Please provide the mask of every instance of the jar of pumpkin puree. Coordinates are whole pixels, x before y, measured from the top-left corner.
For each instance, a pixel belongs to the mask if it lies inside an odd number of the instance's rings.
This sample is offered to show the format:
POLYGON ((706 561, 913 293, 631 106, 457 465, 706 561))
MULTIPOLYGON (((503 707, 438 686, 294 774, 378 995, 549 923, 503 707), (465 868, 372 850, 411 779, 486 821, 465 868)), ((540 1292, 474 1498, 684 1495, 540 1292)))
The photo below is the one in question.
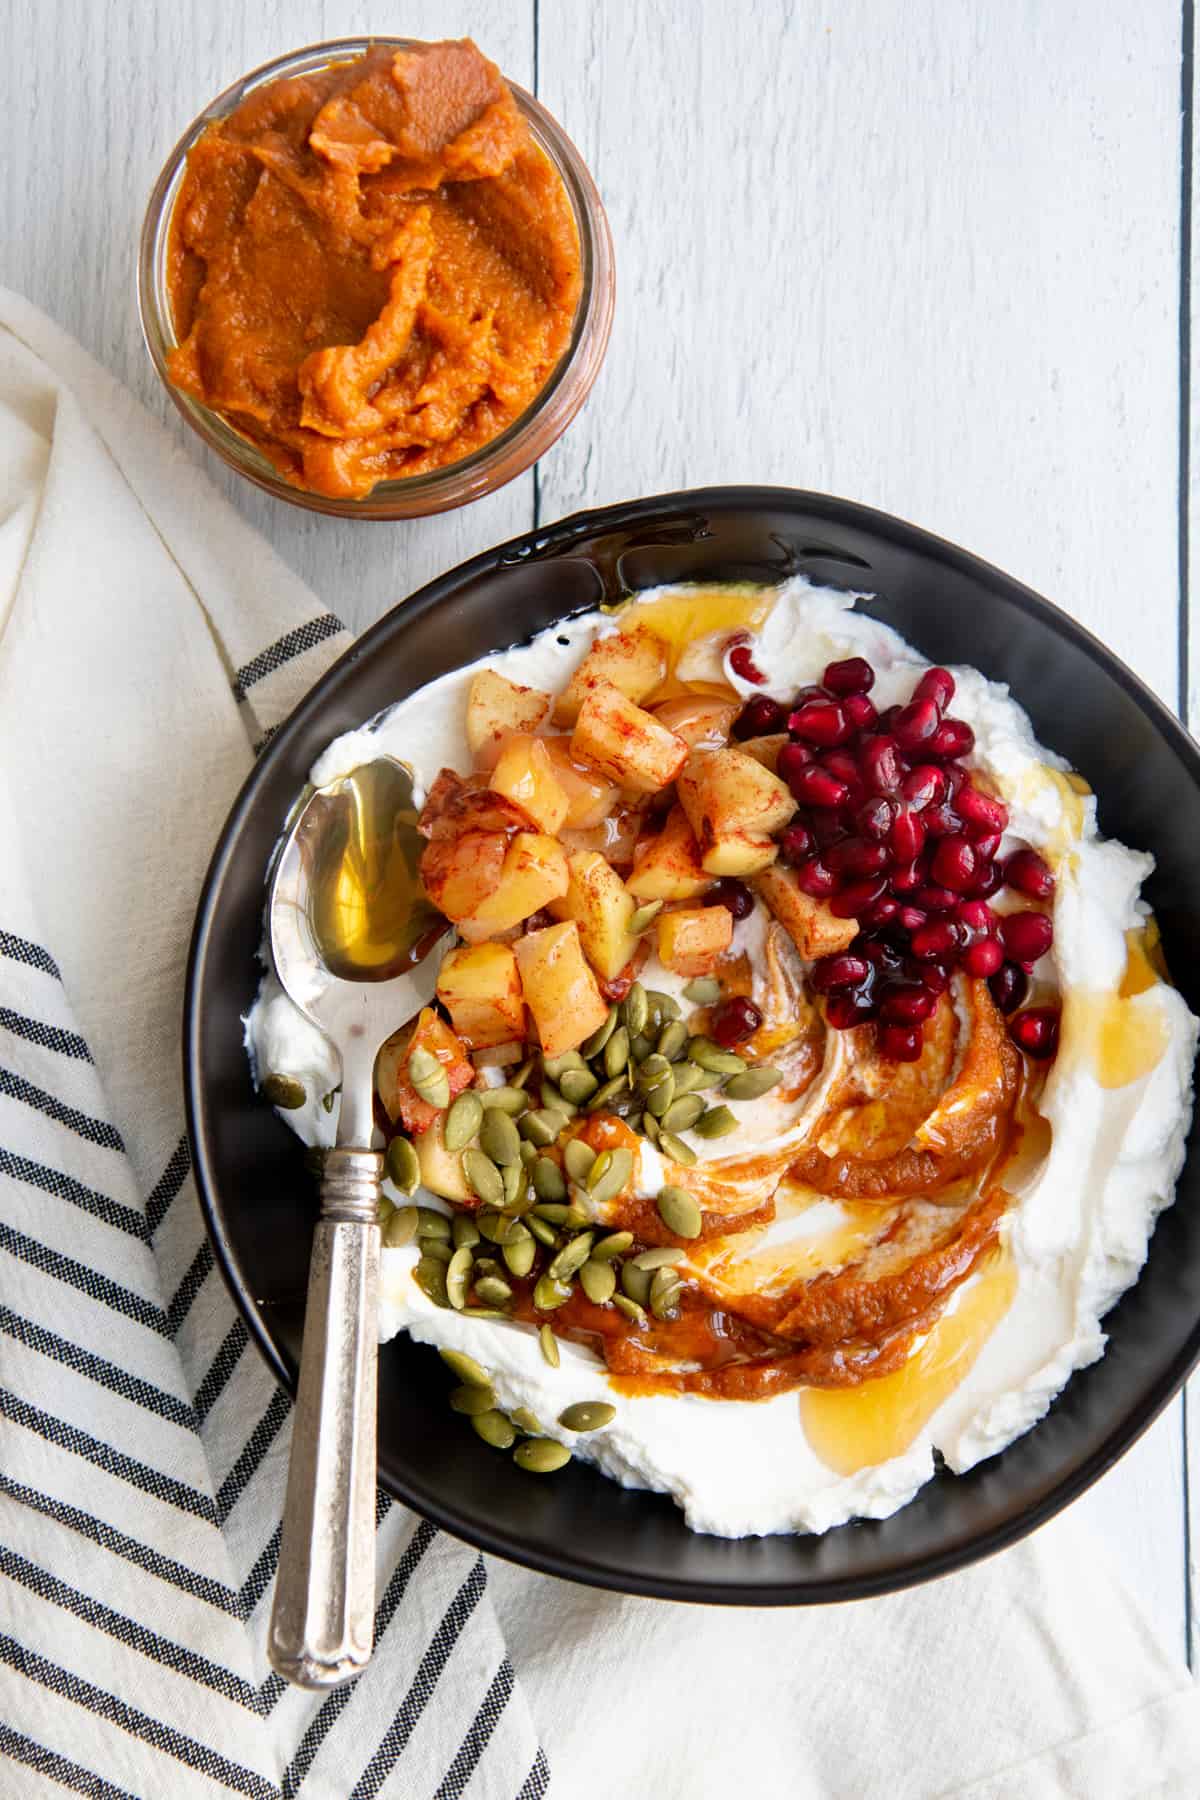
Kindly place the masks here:
POLYGON ((446 510, 494 490, 525 469, 559 437, 586 398, 604 357, 614 305, 612 247, 603 207, 587 169, 555 121, 467 40, 436 43, 374 38, 325 43, 266 64, 217 98, 176 145, 153 192, 140 245, 139 298, 147 346, 170 395, 191 424, 228 464, 276 496, 311 509, 350 517, 397 518, 446 510))

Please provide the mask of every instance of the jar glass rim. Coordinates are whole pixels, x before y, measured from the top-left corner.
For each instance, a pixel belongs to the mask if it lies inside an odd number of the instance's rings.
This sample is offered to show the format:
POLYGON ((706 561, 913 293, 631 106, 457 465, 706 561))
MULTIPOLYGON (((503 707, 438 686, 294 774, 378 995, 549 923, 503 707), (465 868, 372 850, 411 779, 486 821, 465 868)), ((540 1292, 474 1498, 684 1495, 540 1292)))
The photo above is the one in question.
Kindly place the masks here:
POLYGON ((496 437, 463 458, 427 473, 380 482, 360 499, 330 497, 286 481, 264 455, 217 412, 180 390, 170 378, 165 358, 177 343, 167 283, 167 256, 171 223, 190 150, 212 123, 228 116, 249 93, 273 80, 304 74, 357 57, 378 46, 404 49, 418 46, 423 40, 376 34, 318 42, 263 63, 220 92, 193 120, 171 150, 152 190, 142 229, 137 270, 137 299, 144 341, 161 381, 184 418, 225 462, 272 495, 308 510, 349 518, 390 519, 424 515, 462 505, 497 489, 526 469, 558 439, 587 397, 606 351, 615 301, 612 243, 604 208, 588 168, 570 138, 534 96, 505 78, 537 144, 557 171, 570 201, 579 239, 582 281, 569 342, 552 373, 525 410, 496 437))

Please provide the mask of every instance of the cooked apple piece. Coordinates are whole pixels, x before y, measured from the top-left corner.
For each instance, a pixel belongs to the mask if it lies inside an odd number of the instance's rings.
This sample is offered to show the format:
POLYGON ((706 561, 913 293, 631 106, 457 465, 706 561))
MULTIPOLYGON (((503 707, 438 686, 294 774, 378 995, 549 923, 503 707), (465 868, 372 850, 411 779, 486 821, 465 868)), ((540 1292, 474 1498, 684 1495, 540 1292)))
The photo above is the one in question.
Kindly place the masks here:
POLYGON ((453 1202, 476 1209, 478 1200, 463 1174, 461 1152, 451 1152, 444 1146, 443 1115, 439 1114, 431 1125, 413 1139, 418 1160, 421 1186, 430 1192, 453 1202))
POLYGON ((415 1023, 407 1025, 385 1042, 376 1059, 375 1075, 376 1091, 392 1124, 399 1120, 410 1133, 423 1132, 439 1115, 437 1109, 419 1097, 408 1080, 407 1065, 414 1049, 421 1047, 433 1054, 446 1070, 451 1100, 474 1081, 474 1069, 458 1036, 432 1008, 425 1007, 420 1013, 415 1023))
POLYGON ((468 916, 457 920, 460 935, 469 943, 477 943, 508 931, 565 893, 568 885, 567 855, 556 839, 543 834, 520 832, 513 838, 505 856, 494 890, 468 916))
POLYGON ((460 836, 469 831, 488 831, 511 832, 531 829, 535 822, 523 809, 505 795, 482 785, 483 777, 472 777, 475 785, 463 784, 457 793, 446 793, 438 811, 432 812, 432 794, 418 822, 418 829, 431 840, 460 836))
POLYGON ((574 852, 568 856, 569 884, 566 894, 550 903, 548 909, 556 919, 573 919, 578 926, 583 951, 602 981, 612 981, 632 958, 640 942, 627 931, 637 903, 606 859, 595 851, 574 852))
POLYGON ((491 669, 482 669, 473 678, 467 702, 466 734, 469 746, 478 766, 485 771, 493 770, 500 757, 506 740, 516 733, 531 733, 542 723, 550 709, 551 697, 544 692, 515 684, 491 669))
POLYGON ((510 841, 505 833, 485 831, 468 831, 460 836, 435 838, 428 844, 421 857, 420 870, 422 883, 434 905, 450 920, 463 920, 497 891, 510 841))
POLYGON ((491 777, 491 789, 518 805, 542 833, 554 834, 565 821, 568 809, 568 796, 556 776, 543 740, 526 733, 516 733, 506 741, 491 777))
POLYGON ((714 878, 701 866, 699 848, 683 809, 677 806, 672 808, 661 831, 639 848, 633 870, 627 881, 628 891, 639 901, 689 899, 711 888, 714 878))
POLYGON ((777 865, 761 871, 754 883, 756 890, 788 932, 802 957, 810 961, 845 950, 859 932, 857 919, 841 919, 835 916, 826 902, 805 893, 792 870, 777 865))
POLYGON ((618 788, 591 765, 576 760, 571 753, 571 739, 566 736, 551 736, 542 740, 557 780, 567 796, 568 808, 563 825, 569 829, 590 829, 603 823, 617 806, 620 797, 618 788))
POLYGON ((524 935, 514 947, 526 1002, 535 1022, 544 1055, 554 1057, 576 1048, 608 1018, 609 1004, 600 993, 595 976, 584 957, 576 921, 570 920, 524 935))
POLYGON ((713 906, 706 908, 679 909, 659 916, 656 923, 658 957, 665 967, 682 976, 693 977, 708 973, 731 945, 733 932, 733 916, 725 906, 713 906))
POLYGON ((728 700, 719 696, 698 693, 681 695, 654 705, 651 710, 660 723, 684 740, 690 750, 722 748, 727 742, 731 725, 740 710, 740 702, 728 700))
POLYGON ((751 758, 773 774, 777 771, 779 753, 790 740, 788 734, 784 732, 760 737, 747 740, 739 746, 742 753, 751 758))
POLYGON ((504 1044, 523 1037, 525 1026, 525 1007, 514 953, 509 945, 489 942, 453 950, 443 959, 437 982, 437 997, 448 1010, 456 1033, 473 1050, 504 1044))
POLYGON ((631 701, 640 702, 661 684, 667 670, 668 652, 666 644, 644 624, 595 640, 555 704, 554 717, 557 724, 574 724, 588 694, 598 683, 610 683, 631 701))
POLYGON ((664 727, 650 713, 633 703, 611 683, 599 682, 590 689, 581 706, 571 742, 572 754, 592 763, 623 787, 637 793, 653 793, 673 782, 687 758, 687 745, 664 727))
POLYGON ((678 778, 678 796, 699 845, 702 866, 711 874, 746 876, 769 866, 778 852, 769 835, 792 818, 796 805, 785 783, 741 749, 692 752, 678 778))

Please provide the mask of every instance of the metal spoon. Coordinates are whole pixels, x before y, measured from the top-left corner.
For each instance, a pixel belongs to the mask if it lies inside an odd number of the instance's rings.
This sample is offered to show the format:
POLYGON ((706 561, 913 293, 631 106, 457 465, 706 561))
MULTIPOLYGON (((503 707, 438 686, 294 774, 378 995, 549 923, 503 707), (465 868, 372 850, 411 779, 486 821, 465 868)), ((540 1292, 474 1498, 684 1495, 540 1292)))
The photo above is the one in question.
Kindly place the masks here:
POLYGON ((311 795, 279 853, 267 908, 275 970, 290 999, 335 1043, 342 1060, 342 1089, 335 1147, 326 1152, 309 1275, 301 1363, 268 1654, 277 1673, 303 1688, 324 1689, 356 1676, 368 1662, 373 1646, 376 1447, 377 1316, 380 1236, 377 1218, 383 1158, 372 1146, 374 1067, 379 1046, 433 997, 439 965, 453 935, 421 897, 415 869, 416 837, 411 774, 392 759, 382 759, 311 795))

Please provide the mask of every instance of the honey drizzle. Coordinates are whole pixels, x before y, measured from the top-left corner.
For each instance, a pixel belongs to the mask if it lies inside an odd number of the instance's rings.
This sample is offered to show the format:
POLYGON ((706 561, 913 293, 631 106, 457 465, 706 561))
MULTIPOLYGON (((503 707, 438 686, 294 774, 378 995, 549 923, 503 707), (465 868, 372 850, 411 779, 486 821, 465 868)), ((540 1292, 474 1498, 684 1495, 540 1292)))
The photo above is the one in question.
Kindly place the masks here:
POLYGON ((710 583, 693 586, 687 585, 672 586, 653 598, 632 600, 623 604, 616 615, 623 629, 643 624, 666 643, 669 653, 667 677, 645 704, 649 705, 681 695, 711 691, 731 694, 732 690, 722 682, 717 688, 707 682, 680 682, 674 672, 681 653, 695 640, 717 632, 759 629, 774 603, 775 590, 752 584, 723 585, 710 583))
POLYGON ((412 771, 383 757, 354 770, 329 794, 335 820, 325 824, 319 837, 310 886, 310 920, 316 942, 331 973, 346 980, 386 979, 415 964, 442 921, 420 887, 418 868, 424 840, 418 832, 412 771))

